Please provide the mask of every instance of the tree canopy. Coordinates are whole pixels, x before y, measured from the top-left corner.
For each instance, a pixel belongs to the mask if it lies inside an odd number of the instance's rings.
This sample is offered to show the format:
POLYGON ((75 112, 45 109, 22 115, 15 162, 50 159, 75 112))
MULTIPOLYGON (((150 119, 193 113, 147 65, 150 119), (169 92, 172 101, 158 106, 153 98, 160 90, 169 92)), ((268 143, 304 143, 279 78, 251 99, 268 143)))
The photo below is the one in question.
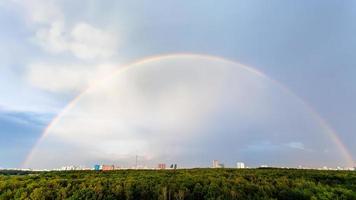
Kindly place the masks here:
POLYGON ((286 169, 181 169, 177 170, 127 170, 105 171, 63 171, 41 172, 26 172, 0 171, 0 200, 13 199, 44 199, 121 199, 154 199, 169 200, 192 199, 196 200, 203 199, 288 199, 294 200, 305 199, 339 199, 356 200, 356 171, 329 171, 286 169))

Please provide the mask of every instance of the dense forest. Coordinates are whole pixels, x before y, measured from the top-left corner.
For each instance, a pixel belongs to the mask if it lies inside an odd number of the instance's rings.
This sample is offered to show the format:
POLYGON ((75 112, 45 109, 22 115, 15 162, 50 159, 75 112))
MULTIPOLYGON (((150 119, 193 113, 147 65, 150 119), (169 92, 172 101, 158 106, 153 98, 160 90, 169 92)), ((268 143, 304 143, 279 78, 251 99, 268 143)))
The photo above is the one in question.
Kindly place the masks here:
POLYGON ((42 172, 26 172, 4 171, 0 172, 0 199, 158 199, 167 200, 192 199, 196 200, 203 199, 286 199, 294 200, 305 199, 351 199, 356 200, 356 171, 330 171, 283 169, 181 169, 179 170, 127 170, 105 171, 64 171, 42 172))

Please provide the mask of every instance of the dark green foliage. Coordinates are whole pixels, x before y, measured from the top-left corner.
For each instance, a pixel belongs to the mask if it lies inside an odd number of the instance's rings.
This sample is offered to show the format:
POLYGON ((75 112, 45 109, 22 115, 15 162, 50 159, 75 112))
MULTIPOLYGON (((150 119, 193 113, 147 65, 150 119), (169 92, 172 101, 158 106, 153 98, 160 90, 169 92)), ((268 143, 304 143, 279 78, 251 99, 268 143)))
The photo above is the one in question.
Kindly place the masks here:
POLYGON ((30 172, 12 171, 0 171, 0 200, 11 199, 46 199, 133 199, 147 200, 151 199, 172 200, 189 199, 193 200, 210 199, 256 199, 307 200, 324 199, 356 200, 356 172, 350 171, 328 171, 281 169, 189 169, 185 170, 126 170, 99 172, 95 171, 30 172))

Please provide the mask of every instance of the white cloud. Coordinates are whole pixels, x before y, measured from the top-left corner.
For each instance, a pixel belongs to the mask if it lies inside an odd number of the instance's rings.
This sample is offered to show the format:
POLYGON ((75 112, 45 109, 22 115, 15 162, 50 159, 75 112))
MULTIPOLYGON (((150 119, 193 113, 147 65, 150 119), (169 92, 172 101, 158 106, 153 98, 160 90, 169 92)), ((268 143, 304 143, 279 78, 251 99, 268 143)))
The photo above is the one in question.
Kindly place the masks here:
POLYGON ((40 45, 46 50, 52 53, 68 52, 80 59, 89 60, 87 59, 102 58, 108 58, 114 55, 116 51, 117 47, 117 39, 116 34, 109 31, 102 30, 91 25, 85 22, 80 22, 76 24, 71 28, 66 27, 64 23, 60 21, 52 22, 48 27, 40 28, 36 33, 36 42, 40 45))
POLYGON ((62 12, 59 6, 52 0, 24 0, 26 1, 20 0, 14 0, 12 1, 24 8, 29 21, 29 23, 42 24, 49 24, 56 20, 60 20, 62 21, 64 17, 62 12))
POLYGON ((87 87, 90 81, 99 78, 115 68, 113 65, 102 64, 112 62, 117 49, 118 39, 117 34, 113 31, 97 27, 86 21, 80 20, 74 20, 68 21, 67 13, 62 10, 60 1, 50 0, 28 0, 24 1, 14 0, 15 3, 23 8, 27 20, 34 33, 32 40, 35 44, 39 45, 44 51, 55 56, 61 56, 53 60, 61 60, 61 62, 51 61, 38 62, 27 65, 26 79, 34 86, 40 89, 48 91, 64 93, 82 90, 83 88, 87 87), (72 55, 75 59, 68 62, 68 55, 72 55))
POLYGON ((102 79, 104 78, 114 71, 117 66, 112 64, 90 65, 50 64, 52 63, 36 63, 28 66, 27 78, 30 83, 34 86, 41 89, 46 91, 63 93, 72 92, 78 92, 84 89, 90 85, 93 81, 102 79))
POLYGON ((45 27, 39 28, 36 32, 35 37, 35 41, 44 49, 49 52, 54 53, 60 53, 68 50, 69 48, 68 47, 69 43, 68 42, 68 38, 65 34, 65 30, 63 22, 59 21, 56 21, 45 27))
POLYGON ((69 53, 80 59, 88 60, 89 59, 95 59, 108 58, 114 55, 116 52, 118 40, 117 33, 97 27, 85 21, 80 21, 67 23, 65 14, 55 1, 37 0, 30 0, 26 1, 14 1, 23 7, 28 17, 29 23, 35 30, 35 42, 39 44, 42 48, 52 54, 65 53, 69 53))
POLYGON ((83 59, 87 59, 99 57, 106 58, 111 56, 115 54, 117 39, 115 34, 110 32, 98 29, 94 27, 89 24, 81 22, 77 24, 73 29, 71 33, 71 42, 69 42, 69 48, 72 53, 78 57, 83 59))

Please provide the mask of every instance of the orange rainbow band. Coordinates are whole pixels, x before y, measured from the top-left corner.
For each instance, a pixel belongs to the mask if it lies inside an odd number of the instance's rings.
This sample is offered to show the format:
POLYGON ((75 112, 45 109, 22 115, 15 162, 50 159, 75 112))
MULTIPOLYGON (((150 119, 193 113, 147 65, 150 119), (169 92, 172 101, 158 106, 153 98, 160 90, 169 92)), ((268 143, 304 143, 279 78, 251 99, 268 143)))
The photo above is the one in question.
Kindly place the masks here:
POLYGON ((163 59, 172 58, 180 56, 196 58, 201 58, 213 60, 220 61, 227 63, 234 64, 238 65, 244 69, 251 72, 272 82, 278 86, 284 91, 299 101, 303 105, 308 109, 314 119, 319 123, 326 133, 336 145, 339 149, 348 166, 352 167, 354 165, 353 158, 351 154, 343 143, 339 137, 337 133, 320 115, 313 107, 301 98, 294 93, 287 87, 279 82, 269 77, 260 71, 253 68, 249 66, 244 65, 234 61, 219 57, 215 56, 199 54, 185 53, 178 53, 176 54, 170 54, 154 56, 145 58, 128 64, 123 66, 116 70, 105 78, 100 80, 96 80, 80 93, 74 99, 68 103, 64 109, 52 120, 44 130, 42 134, 33 147, 30 152, 25 159, 22 165, 25 167, 32 158, 36 148, 41 141, 46 137, 53 126, 57 124, 60 119, 70 110, 71 110, 86 92, 90 89, 94 87, 99 83, 104 80, 114 77, 116 74, 127 70, 131 67, 163 59))

